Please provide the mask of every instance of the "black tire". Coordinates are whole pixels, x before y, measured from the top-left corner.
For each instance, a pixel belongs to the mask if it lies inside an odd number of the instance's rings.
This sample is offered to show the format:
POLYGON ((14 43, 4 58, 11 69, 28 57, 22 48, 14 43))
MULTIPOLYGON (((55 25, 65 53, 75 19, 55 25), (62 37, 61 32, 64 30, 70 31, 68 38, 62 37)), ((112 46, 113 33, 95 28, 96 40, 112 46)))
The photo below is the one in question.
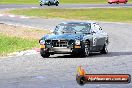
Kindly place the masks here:
POLYGON ((59 4, 59 2, 55 2, 57 3, 54 5, 58 6, 59 4))
POLYGON ((47 58, 51 55, 49 53, 44 51, 44 50, 41 49, 40 51, 40 55, 44 58, 47 58))
POLYGON ((119 2, 116 2, 116 4, 119 4, 119 2))
POLYGON ((127 4, 127 2, 123 3, 126 4, 127 4))
POLYGON ((48 2, 48 6, 52 5, 51 4, 51 2, 48 2))
POLYGON ((89 56, 90 52, 90 44, 87 40, 84 45, 84 56, 87 57, 89 56))
POLYGON ((40 6, 43 6, 42 2, 41 4, 40 2, 40 6))
POLYGON ((106 43, 103 47, 103 48, 100 53, 103 54, 107 54, 108 52, 108 51, 106 43))
POLYGON ((107 2, 110 4, 112 4, 112 2, 107 2))
POLYGON ((42 4, 39 5, 42 6, 42 4))

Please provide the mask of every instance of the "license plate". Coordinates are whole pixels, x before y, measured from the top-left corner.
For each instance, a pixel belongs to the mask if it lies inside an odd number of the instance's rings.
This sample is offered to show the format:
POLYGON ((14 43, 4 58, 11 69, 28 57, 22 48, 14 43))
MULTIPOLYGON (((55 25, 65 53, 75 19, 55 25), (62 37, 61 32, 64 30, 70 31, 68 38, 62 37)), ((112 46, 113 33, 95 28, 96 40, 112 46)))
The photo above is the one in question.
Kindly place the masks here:
POLYGON ((81 48, 81 46, 75 46, 75 48, 81 48))
POLYGON ((40 48, 45 48, 45 45, 40 45, 40 48))

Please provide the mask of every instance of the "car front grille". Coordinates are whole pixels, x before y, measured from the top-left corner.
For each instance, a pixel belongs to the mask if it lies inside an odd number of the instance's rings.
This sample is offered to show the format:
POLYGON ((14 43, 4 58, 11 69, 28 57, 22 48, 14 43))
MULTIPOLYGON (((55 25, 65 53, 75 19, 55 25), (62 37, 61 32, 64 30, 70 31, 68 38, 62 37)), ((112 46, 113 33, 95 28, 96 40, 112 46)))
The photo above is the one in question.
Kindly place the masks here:
POLYGON ((74 42, 74 40, 69 40, 71 41, 65 40, 46 40, 46 44, 48 45, 52 45, 52 47, 66 47, 73 44, 74 42))
POLYGON ((64 40, 52 40, 52 46, 55 47, 67 47, 68 45, 68 41, 64 40))

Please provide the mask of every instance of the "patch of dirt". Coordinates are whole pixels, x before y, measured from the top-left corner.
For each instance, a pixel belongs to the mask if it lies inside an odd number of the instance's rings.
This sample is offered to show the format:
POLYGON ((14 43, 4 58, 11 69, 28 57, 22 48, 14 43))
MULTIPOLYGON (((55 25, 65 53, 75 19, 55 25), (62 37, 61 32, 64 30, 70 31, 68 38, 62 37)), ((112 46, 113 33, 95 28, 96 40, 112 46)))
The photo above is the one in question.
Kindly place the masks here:
POLYGON ((4 24, 1 23, 0 26, 0 34, 3 34, 8 36, 12 36, 24 38, 29 39, 40 39, 44 34, 48 34, 51 32, 48 30, 42 30, 34 28, 30 28, 26 27, 16 26, 4 24))

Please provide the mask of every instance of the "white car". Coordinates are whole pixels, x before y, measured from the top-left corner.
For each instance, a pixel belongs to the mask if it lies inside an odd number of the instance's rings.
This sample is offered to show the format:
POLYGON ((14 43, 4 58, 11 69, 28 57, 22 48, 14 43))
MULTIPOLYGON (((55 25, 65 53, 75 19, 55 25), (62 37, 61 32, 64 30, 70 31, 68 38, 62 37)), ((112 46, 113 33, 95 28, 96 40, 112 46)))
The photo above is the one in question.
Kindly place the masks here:
POLYGON ((54 5, 58 6, 59 5, 59 1, 57 0, 40 0, 39 3, 40 1, 40 6, 45 5, 51 6, 49 5, 54 5))

